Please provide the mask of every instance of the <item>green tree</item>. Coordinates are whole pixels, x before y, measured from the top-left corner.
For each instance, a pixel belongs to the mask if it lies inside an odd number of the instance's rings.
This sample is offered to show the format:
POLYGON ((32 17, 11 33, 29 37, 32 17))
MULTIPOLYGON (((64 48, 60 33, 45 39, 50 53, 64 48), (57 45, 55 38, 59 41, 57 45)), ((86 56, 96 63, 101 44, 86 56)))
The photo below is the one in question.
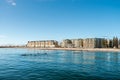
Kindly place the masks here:
POLYGON ((114 48, 118 48, 118 38, 117 37, 113 37, 113 46, 114 48))
POLYGON ((113 41, 111 39, 109 42, 109 48, 112 48, 113 46, 113 41))
POLYGON ((104 48, 107 48, 108 46, 107 42, 108 44, 107 39, 103 39, 105 40, 102 40, 102 44, 104 48))

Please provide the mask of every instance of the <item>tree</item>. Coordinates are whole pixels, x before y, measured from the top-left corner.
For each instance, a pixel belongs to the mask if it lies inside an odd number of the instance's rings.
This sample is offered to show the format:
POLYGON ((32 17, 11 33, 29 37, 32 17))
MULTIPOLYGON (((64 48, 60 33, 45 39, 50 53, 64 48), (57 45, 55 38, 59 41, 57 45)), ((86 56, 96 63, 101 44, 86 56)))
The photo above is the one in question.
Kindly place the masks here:
POLYGON ((117 37, 113 37, 113 48, 118 48, 118 38, 117 37))
POLYGON ((108 47, 107 40, 108 39, 103 39, 102 41, 102 45, 105 49, 106 48, 108 47))
POLYGON ((113 41, 111 39, 109 42, 109 48, 112 48, 113 46, 113 41))

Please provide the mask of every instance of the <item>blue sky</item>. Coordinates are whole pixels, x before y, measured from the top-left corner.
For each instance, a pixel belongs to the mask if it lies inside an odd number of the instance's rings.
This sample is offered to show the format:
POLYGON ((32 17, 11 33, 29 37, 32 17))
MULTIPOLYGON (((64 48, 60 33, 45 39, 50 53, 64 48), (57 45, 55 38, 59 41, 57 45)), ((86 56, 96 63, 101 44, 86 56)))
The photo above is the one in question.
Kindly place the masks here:
POLYGON ((63 39, 70 38, 78 38, 97 37, 102 37, 111 38, 114 36, 118 36, 120 39, 120 0, 0 0, 0 45, 9 44, 22 44, 27 43, 28 40, 50 40, 52 39, 60 41, 63 39))

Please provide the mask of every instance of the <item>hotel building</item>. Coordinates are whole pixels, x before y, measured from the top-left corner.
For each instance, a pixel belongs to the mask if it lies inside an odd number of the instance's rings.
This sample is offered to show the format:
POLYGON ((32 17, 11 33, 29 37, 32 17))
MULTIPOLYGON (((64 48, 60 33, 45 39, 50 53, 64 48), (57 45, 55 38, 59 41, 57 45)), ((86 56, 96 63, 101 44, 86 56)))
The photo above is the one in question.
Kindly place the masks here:
POLYGON ((44 40, 42 41, 28 41, 27 45, 25 46, 32 48, 53 48, 58 47, 58 42, 54 40, 44 40))
POLYGON ((104 44, 104 38, 88 38, 84 39, 66 39, 62 41, 61 46, 61 47, 66 48, 104 48, 106 44, 104 44))
POLYGON ((82 48, 83 46, 83 39, 71 39, 72 43, 74 46, 74 48, 82 48))
POLYGON ((72 41, 70 39, 66 39, 62 41, 60 46, 63 48, 72 48, 73 46, 72 41))
POLYGON ((104 42, 104 38, 87 38, 83 40, 83 48, 104 48, 105 45, 103 44, 104 42))

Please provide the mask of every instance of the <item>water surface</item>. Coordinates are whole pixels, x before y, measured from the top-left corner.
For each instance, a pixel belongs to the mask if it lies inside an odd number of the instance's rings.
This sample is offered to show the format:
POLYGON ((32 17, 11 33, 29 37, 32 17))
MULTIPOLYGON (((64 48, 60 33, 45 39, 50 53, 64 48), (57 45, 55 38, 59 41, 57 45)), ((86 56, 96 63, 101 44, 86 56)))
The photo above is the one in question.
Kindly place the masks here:
POLYGON ((0 80, 99 80, 120 80, 120 53, 118 52, 97 52, 73 51, 55 50, 43 50, 27 49, 1 48, 0 49, 0 80), (24 54, 31 54, 33 55, 21 56, 21 55, 24 54))

